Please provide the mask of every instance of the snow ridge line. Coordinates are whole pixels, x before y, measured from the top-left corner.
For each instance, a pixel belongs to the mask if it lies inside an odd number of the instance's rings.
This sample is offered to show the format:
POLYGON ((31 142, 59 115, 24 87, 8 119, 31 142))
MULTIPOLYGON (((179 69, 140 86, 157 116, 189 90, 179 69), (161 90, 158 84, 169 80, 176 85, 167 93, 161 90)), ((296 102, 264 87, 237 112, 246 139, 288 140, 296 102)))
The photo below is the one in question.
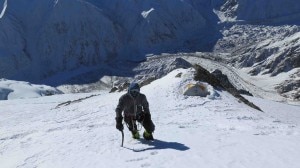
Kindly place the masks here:
POLYGON ((7 7, 7 0, 4 1, 6 2, 4 2, 2 11, 0 15, 0 20, 4 15, 5 14, 7 7))

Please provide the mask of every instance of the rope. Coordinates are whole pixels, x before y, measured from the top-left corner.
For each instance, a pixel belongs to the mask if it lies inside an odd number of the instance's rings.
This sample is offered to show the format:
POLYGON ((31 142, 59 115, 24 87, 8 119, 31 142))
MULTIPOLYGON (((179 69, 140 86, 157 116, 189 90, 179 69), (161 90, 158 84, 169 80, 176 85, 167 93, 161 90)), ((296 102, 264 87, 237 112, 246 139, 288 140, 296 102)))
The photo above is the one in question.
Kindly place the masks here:
MULTIPOLYGON (((137 122, 137 130, 136 128, 137 131, 141 131, 143 126, 143 123, 145 119, 145 116, 141 122, 137 122)), ((135 128, 134 124, 135 124, 137 120, 135 120, 131 115, 130 119, 131 117, 131 122, 133 130, 134 132, 135 130, 135 128)), ((129 125, 130 123, 125 122, 126 125, 129 130, 129 125)))

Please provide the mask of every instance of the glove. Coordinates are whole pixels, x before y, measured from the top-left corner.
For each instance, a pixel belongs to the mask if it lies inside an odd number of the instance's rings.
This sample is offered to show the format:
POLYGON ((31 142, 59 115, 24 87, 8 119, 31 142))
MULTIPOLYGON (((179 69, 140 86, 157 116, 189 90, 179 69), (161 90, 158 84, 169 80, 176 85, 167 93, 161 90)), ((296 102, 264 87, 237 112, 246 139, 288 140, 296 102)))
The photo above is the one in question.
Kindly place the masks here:
POLYGON ((117 122, 116 127, 119 131, 123 131, 124 127, 122 123, 120 123, 122 124, 118 123, 117 122))
POLYGON ((124 118, 121 117, 117 117, 115 118, 116 120, 116 127, 119 131, 123 131, 124 127, 122 123, 122 119, 124 118))
POLYGON ((152 120, 151 119, 151 114, 149 113, 145 113, 144 119, 148 121, 152 120))

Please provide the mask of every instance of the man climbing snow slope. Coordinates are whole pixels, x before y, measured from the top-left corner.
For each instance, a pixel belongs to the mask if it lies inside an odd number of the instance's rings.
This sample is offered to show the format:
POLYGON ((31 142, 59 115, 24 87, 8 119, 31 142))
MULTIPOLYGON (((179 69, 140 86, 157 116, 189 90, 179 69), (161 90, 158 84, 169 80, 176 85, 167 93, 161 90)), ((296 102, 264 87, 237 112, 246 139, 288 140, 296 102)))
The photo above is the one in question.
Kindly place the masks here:
POLYGON ((119 102, 115 111, 116 111, 116 128, 121 131, 124 129, 123 124, 122 122, 123 118, 128 128, 131 132, 134 139, 139 139, 140 137, 139 131, 140 131, 137 126, 137 122, 143 126, 145 130, 143 134, 144 139, 148 140, 152 140, 154 139, 152 134, 155 130, 155 126, 152 121, 148 102, 146 97, 144 94, 140 93, 140 86, 136 83, 131 83, 128 88, 128 92, 120 97, 119 102), (124 112, 123 114, 122 116, 122 112, 124 112))

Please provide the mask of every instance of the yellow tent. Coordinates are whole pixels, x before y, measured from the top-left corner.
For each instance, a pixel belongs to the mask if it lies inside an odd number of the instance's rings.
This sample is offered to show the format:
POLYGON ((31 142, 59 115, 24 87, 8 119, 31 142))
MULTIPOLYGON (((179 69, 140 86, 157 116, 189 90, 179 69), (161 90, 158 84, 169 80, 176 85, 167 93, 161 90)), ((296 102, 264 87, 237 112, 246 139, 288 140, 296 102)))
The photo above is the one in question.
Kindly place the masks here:
POLYGON ((183 94, 189 96, 198 96, 205 97, 210 94, 207 88, 207 85, 206 85, 202 83, 198 83, 194 84, 190 83, 191 84, 188 84, 184 87, 183 94))

